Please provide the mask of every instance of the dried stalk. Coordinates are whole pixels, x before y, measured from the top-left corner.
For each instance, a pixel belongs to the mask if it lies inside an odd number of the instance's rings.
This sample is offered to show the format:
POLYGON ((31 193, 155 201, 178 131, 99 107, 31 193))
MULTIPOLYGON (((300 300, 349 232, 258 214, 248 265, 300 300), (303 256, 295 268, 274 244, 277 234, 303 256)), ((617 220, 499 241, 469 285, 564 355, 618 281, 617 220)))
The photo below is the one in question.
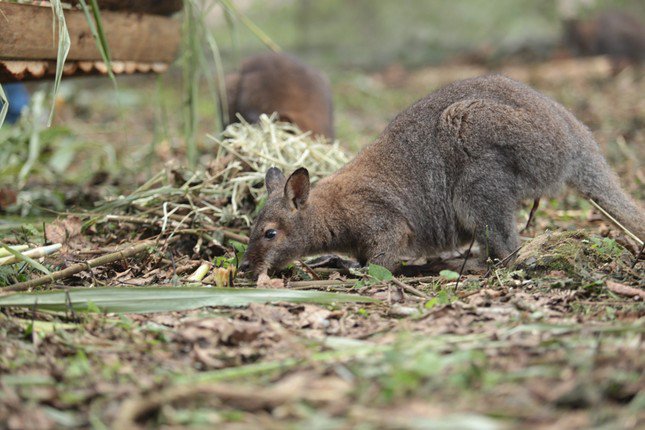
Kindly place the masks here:
MULTIPOLYGON (((59 250, 63 246, 59 243, 50 245, 36 248, 23 252, 22 255, 26 257, 34 258, 38 258, 49 255, 59 250)), ((7 265, 23 261, 20 258, 12 254, 11 256, 0 258, 0 266, 7 265)))
POLYGON ((234 240, 244 244, 248 244, 249 242, 249 238, 245 236, 230 232, 231 231, 223 230, 222 232, 224 237, 228 239, 234 240))
POLYGON ((354 285, 357 281, 347 281, 325 280, 314 280, 312 281, 299 281, 289 282, 288 285, 289 288, 298 289, 310 289, 330 287, 350 287, 354 285))
MULTIPOLYGON (((10 286, 2 289, 2 291, 23 291, 53 282, 65 279, 83 271, 108 264, 131 257, 142 252, 151 247, 157 245, 157 241, 150 240, 140 243, 115 252, 80 263, 75 264, 65 269, 43 276, 31 280, 16 284, 10 286)), ((168 244, 180 239, 177 236, 164 242, 168 244)))
POLYGON ((208 273, 211 267, 210 263, 202 263, 193 274, 186 279, 187 282, 201 282, 208 273))
POLYGON ((390 281, 407 292, 418 297, 428 300, 431 297, 413 287, 404 283, 398 279, 393 277, 390 281))
MULTIPOLYGON (((22 252, 28 249, 30 247, 27 245, 16 245, 14 246, 9 246, 9 248, 13 250, 18 252, 22 252)), ((0 248, 0 257, 4 257, 12 255, 9 251, 4 248, 0 248)))
POLYGON ((639 246, 643 246, 644 242, 640 239, 633 233, 624 226, 597 203, 593 199, 589 199, 589 202, 606 217, 613 223, 625 232, 629 236, 637 242, 639 246))

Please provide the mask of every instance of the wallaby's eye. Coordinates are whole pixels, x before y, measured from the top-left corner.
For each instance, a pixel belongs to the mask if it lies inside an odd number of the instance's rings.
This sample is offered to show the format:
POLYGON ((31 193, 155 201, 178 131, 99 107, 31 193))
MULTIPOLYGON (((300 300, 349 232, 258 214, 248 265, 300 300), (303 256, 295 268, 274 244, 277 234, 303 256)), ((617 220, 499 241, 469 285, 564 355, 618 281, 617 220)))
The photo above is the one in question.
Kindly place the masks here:
POLYGON ((265 238, 269 239, 270 240, 276 237, 277 233, 278 232, 274 229, 267 229, 264 234, 265 238))

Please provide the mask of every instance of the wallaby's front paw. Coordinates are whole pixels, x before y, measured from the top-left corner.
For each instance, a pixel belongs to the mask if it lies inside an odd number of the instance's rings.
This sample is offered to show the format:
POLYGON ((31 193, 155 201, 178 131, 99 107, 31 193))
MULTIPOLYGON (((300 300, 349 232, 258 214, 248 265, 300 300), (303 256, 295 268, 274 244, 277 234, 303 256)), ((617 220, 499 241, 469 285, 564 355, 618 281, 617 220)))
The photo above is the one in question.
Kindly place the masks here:
POLYGON ((257 282, 257 287, 262 288, 283 288, 284 284, 282 279, 272 279, 265 273, 259 275, 257 282))

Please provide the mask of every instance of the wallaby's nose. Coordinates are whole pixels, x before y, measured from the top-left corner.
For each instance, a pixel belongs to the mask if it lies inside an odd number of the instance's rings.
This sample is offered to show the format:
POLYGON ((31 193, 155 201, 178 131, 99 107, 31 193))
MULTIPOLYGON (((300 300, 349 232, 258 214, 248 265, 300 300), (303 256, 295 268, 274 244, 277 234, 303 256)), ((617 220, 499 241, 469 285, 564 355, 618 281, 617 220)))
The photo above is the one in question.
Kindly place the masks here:
POLYGON ((239 270, 243 272, 247 272, 250 268, 250 262, 249 264, 248 260, 245 259, 240 263, 239 268, 239 270))

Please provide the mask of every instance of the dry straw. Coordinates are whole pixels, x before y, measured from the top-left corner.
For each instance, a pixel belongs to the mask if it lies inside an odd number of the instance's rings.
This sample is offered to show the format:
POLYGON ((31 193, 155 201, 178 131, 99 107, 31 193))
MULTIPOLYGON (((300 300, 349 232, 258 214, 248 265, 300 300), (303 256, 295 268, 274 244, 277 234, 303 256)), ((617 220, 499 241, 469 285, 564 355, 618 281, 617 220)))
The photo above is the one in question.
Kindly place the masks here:
POLYGON ((288 123, 277 122, 274 116, 261 115, 259 123, 254 126, 245 122, 229 125, 220 138, 209 136, 217 145, 219 158, 223 160, 231 160, 221 173, 222 180, 219 184, 221 191, 215 193, 231 197, 230 207, 225 216, 244 218, 248 224, 247 214, 240 211, 249 195, 257 202, 261 200, 266 192, 263 185, 265 172, 271 167, 278 167, 287 174, 299 167, 305 167, 309 170, 312 183, 330 174, 346 163, 350 158, 340 147, 338 141, 331 143, 324 138, 300 131, 296 126, 288 123))
POLYGON ((251 225, 253 213, 266 196, 264 177, 267 169, 273 166, 280 168, 287 174, 299 167, 307 167, 313 183, 335 171, 349 160, 348 154, 340 148, 338 142, 329 142, 321 137, 314 137, 309 133, 304 133, 291 124, 276 121, 275 117, 262 115, 258 124, 239 123, 230 125, 219 137, 208 136, 216 147, 215 156, 211 163, 194 171, 172 168, 166 173, 161 172, 129 196, 121 197, 101 205, 97 211, 113 218, 119 210, 138 211, 141 223, 158 223, 166 233, 186 227, 199 228, 251 225))

